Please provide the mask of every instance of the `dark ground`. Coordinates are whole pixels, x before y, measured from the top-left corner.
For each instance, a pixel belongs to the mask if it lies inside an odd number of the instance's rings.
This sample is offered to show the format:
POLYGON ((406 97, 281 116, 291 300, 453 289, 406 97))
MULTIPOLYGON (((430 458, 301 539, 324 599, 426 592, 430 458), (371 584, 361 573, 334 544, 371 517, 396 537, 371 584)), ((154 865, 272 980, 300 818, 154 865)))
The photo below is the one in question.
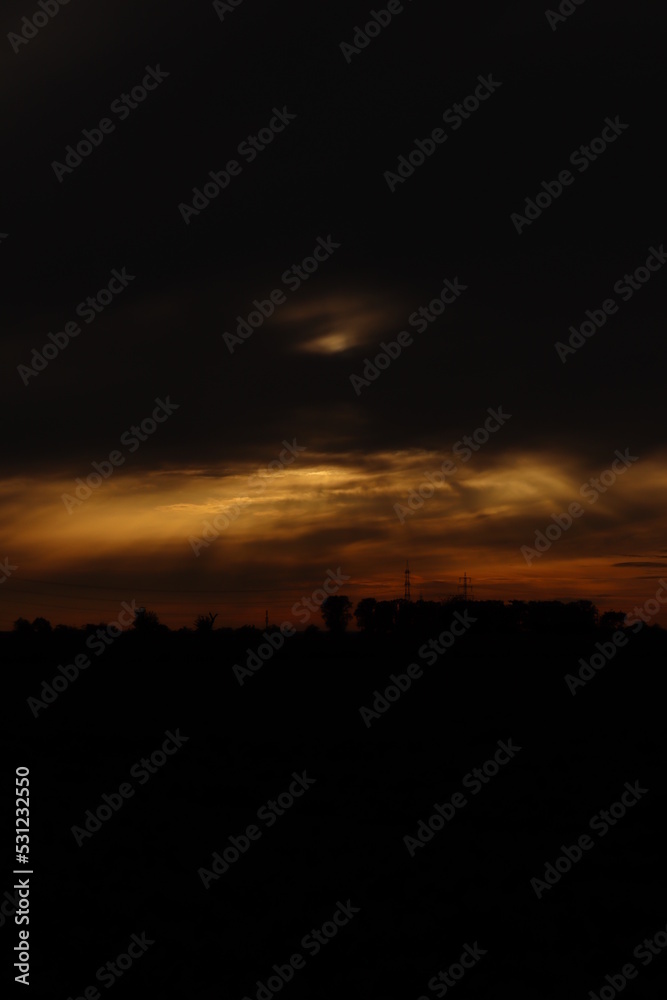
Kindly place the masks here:
MULTIPOLYGON (((573 697, 563 679, 609 635, 465 635, 432 667, 416 656, 421 641, 296 636, 241 687, 231 667, 241 659, 217 636, 121 637, 35 718, 27 705, 66 655, 19 648, 14 636, 3 636, 13 691, 10 725, 18 734, 11 763, 31 767, 32 895, 35 995, 81 997, 100 967, 124 950, 133 932, 156 942, 114 988, 137 995, 254 998, 261 983, 298 951, 307 962, 283 988, 287 997, 437 996, 426 984, 457 960, 466 943, 488 951, 458 984, 457 997, 586 997, 632 961, 639 976, 625 988, 636 999, 662 996, 667 975, 667 957, 658 955, 644 968, 632 950, 667 926, 664 847, 665 761, 662 686, 666 633, 645 627, 573 697), (366 727, 359 712, 412 661, 425 671, 387 712, 366 727), (539 900, 530 882, 587 831, 595 846, 539 900), (403 840, 458 790, 468 803, 413 858, 403 840), (262 837, 206 889, 198 872, 254 822, 262 837), (71 830, 128 780, 136 793, 79 847, 71 830), (348 900, 361 910, 318 955, 309 954, 300 941, 348 900), (648 791, 604 837, 590 832, 589 821, 636 781, 648 791), (294 771, 317 780, 270 828, 257 820, 257 809, 289 788, 294 771), (500 740, 522 748, 476 795, 462 788, 463 776, 493 756, 500 740), (167 729, 188 739, 143 785, 129 769, 161 747, 167 729)), ((8 919, 1 930, 4 949, 15 943, 16 929, 8 919)))

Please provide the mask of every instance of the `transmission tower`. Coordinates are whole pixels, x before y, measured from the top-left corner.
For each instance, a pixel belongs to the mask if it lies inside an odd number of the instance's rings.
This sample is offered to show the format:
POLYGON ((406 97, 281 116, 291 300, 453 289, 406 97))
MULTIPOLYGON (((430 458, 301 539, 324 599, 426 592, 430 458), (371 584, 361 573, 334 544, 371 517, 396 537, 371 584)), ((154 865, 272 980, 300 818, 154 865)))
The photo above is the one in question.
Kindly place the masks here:
POLYGON ((463 596, 464 600, 472 599, 473 595, 473 591, 472 582, 471 578, 467 577, 467 573, 464 573, 464 577, 459 579, 459 585, 460 591, 462 588, 463 596))
POLYGON ((406 559, 406 568, 404 572, 404 600, 409 601, 411 600, 410 587, 410 575, 409 564, 406 559))

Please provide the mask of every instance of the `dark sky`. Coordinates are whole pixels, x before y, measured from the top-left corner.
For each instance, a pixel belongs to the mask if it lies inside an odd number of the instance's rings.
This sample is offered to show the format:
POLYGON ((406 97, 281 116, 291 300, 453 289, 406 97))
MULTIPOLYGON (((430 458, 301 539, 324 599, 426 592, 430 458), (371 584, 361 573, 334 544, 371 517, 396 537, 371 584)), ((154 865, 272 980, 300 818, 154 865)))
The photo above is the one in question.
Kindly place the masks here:
MULTIPOLYGON (((585 578, 569 592, 649 598, 656 588, 642 567, 604 571, 627 555, 662 565, 664 549, 664 268, 624 302, 613 286, 666 240, 663 168, 665 14, 658 3, 584 3, 552 31, 541 4, 445 6, 410 1, 348 64, 341 49, 380 5, 244 1, 221 18, 211 3, 81 3, 72 0, 15 53, 7 38, 1 65, 5 197, 2 206, 4 466, 0 514, 6 553, 20 567, 3 588, 3 628, 22 604, 44 600, 30 580, 52 581, 72 619, 111 615, 115 601, 136 591, 174 623, 178 610, 159 607, 156 590, 243 592, 307 593, 346 558, 355 596, 397 583, 409 555, 425 587, 445 589, 466 567, 487 583, 486 596, 529 596, 530 588, 585 578), (307 450, 291 472, 272 479, 264 504, 196 560, 186 539, 195 528, 166 525, 152 536, 146 525, 189 509, 193 517, 242 495, 237 479, 267 466, 294 437, 307 450), (396 520, 391 506, 501 404, 513 418, 469 464, 471 477, 437 496, 405 526, 396 520), (518 550, 626 447, 641 460, 554 551, 528 570, 518 550), (81 509, 67 514, 60 497, 167 395, 180 407, 81 509), (377 380, 357 397, 349 378, 441 290, 445 277, 467 288, 377 380), (26 386, 17 370, 120 269, 136 276, 122 293, 26 386), (553 347, 611 296, 619 310, 564 364, 553 347), (232 355, 221 338, 277 287, 287 299, 232 355), (51 165, 106 116, 116 128, 60 183, 51 165), (187 226, 178 208, 234 157, 243 169, 187 226), (519 235, 510 217, 568 167, 575 180, 519 235), (392 194, 384 175, 440 126, 448 137, 392 194), (341 245, 297 291, 287 288, 281 276, 328 236, 341 245), (239 143, 268 125, 276 108, 297 116, 251 163, 238 152, 239 143), (628 126, 583 172, 569 162, 572 152, 602 134, 607 117, 628 126), (442 116, 490 75, 501 85, 455 130, 442 116), (123 119, 109 108, 157 65, 169 76, 123 119), (86 604, 72 584, 98 589, 100 605, 86 604), (330 477, 332 487, 309 487, 308 474, 330 477), (136 498, 151 495, 152 515, 136 498)), ((12 0, 2 11, 5 37, 38 7, 12 0)))

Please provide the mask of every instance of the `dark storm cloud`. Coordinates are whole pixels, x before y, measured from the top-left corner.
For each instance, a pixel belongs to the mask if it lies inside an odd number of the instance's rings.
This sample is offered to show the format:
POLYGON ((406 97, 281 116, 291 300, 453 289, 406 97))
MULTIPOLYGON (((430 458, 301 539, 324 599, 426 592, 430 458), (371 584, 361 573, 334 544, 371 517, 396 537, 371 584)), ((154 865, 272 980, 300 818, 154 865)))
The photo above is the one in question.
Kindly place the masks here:
MULTIPOLYGON (((421 304, 428 304, 432 290, 400 295, 369 287, 365 298, 323 275, 315 275, 313 287, 282 307, 286 315, 310 302, 316 310, 319 295, 341 303, 340 310, 305 332, 303 319, 293 325, 272 316, 231 355, 223 343, 222 332, 235 324, 236 313, 223 307, 232 289, 202 288, 201 281, 156 294, 144 291, 139 268, 130 287, 38 374, 24 385, 15 366, 32 363, 32 347, 42 350, 50 331, 62 330, 80 300, 98 287, 85 287, 67 310, 48 321, 44 314, 11 337, 6 350, 14 356, 5 395, 22 429, 6 443, 10 471, 49 467, 71 471, 105 457, 126 428, 149 415, 154 397, 168 395, 181 406, 179 418, 161 430, 135 458, 140 467, 234 462, 249 455, 268 462, 282 437, 295 436, 313 448, 330 453, 412 448, 444 449, 485 422, 488 408, 504 407, 513 419, 493 447, 575 449, 588 460, 591 475, 609 466, 617 447, 644 456, 663 441, 658 421, 646 422, 640 406, 619 409, 613 401, 620 393, 658 394, 659 368, 632 379, 632 365, 612 370, 598 367, 611 346, 594 340, 585 343, 589 356, 571 359, 580 369, 565 370, 552 351, 517 345, 517 330, 510 335, 473 297, 473 289, 421 334, 406 321, 421 304), (315 339, 329 328, 354 326, 356 309, 369 303, 376 309, 374 324, 364 330, 363 343, 336 354, 295 351, 307 335, 315 339), (349 376, 363 376, 366 359, 376 357, 382 341, 393 341, 403 328, 413 333, 413 344, 357 396, 349 376), (518 368, 513 351, 523 360, 518 368)), ((267 286, 259 281, 255 297, 267 295, 267 286)))
MULTIPOLYGON (((246 489, 235 480, 276 460, 286 438, 307 448, 300 467, 325 466, 341 479, 322 493, 301 484, 308 497, 321 495, 322 520, 304 521, 289 580, 317 577, 319 553, 420 537, 429 550, 442 543, 442 523, 462 512, 476 522, 475 542, 509 553, 614 460, 616 448, 639 456, 636 469, 558 547, 574 559, 580 537, 597 559, 619 547, 643 560, 656 554, 636 538, 637 526, 659 532, 661 499, 649 483, 664 449, 664 428, 650 408, 664 393, 663 313, 667 268, 657 272, 563 363, 554 350, 614 293, 614 283, 666 240, 664 187, 658 152, 663 56, 658 8, 578 8, 570 23, 552 32, 541 9, 524 2, 505 9, 474 4, 444 11, 413 3, 348 65, 339 48, 366 14, 357 4, 264 3, 260 17, 249 0, 220 21, 208 0, 188 5, 96 3, 93 10, 73 0, 16 55, 6 42, 0 64, 7 195, 0 219, 3 278, 3 526, 9 530, 28 492, 27 538, 59 507, 59 492, 120 446, 121 434, 151 415, 156 399, 169 397, 179 408, 115 472, 107 493, 130 515, 148 484, 168 510, 204 502, 202 477, 215 495, 246 489), (513 416, 454 481, 401 533, 378 522, 446 453, 499 406, 513 416), (59 184, 51 165, 109 112, 110 103, 158 63, 170 76, 59 184), (267 124, 276 106, 297 116, 188 226, 177 207, 235 156, 241 141, 267 124), (509 218, 565 167, 572 151, 599 135, 608 115, 630 126, 519 235, 509 218), (25 386, 16 369, 75 317, 77 304, 106 287, 113 269, 125 268, 136 278, 25 386), (502 83, 392 194, 383 175, 443 122, 443 112, 473 92, 481 73, 502 83), (287 299, 231 354, 221 338, 279 287, 287 299), (358 396, 350 380, 404 329, 414 341, 358 396), (408 318, 438 295, 446 278, 467 286, 461 297, 420 333, 408 318), (287 288, 283 275, 329 236, 341 245, 297 289, 287 288), (161 493, 186 480, 193 493, 162 497, 161 493), (351 503, 343 520, 337 503, 351 503)), ((89 556, 90 543, 70 539, 73 579, 96 581, 104 571, 119 586, 147 558, 174 586, 217 585, 218 562, 204 554, 180 570, 178 548, 141 540, 140 521, 131 547, 89 556)), ((228 584, 250 586, 261 572, 262 547, 273 537, 277 565, 290 563, 289 542, 272 526, 236 543, 245 563, 228 584)), ((37 7, 27 0, 13 0, 2 17, 6 35, 37 7)))

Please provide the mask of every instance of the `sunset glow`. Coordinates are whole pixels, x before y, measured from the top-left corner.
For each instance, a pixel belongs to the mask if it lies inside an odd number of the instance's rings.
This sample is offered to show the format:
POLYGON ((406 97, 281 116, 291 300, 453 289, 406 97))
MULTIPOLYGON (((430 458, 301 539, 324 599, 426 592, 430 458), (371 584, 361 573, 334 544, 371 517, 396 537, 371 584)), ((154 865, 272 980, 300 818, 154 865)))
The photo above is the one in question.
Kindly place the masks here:
POLYGON ((312 591, 328 568, 340 568, 351 579, 345 589, 353 599, 400 597, 405 559, 410 559, 414 595, 436 600, 456 592, 464 570, 472 577, 479 599, 591 599, 602 609, 619 607, 627 611, 653 596, 667 567, 667 550, 651 546, 663 522, 662 498, 667 484, 667 470, 661 456, 642 459, 593 503, 582 501, 584 514, 529 567, 520 550, 581 496, 580 488, 598 469, 586 469, 555 456, 496 451, 492 459, 481 451, 435 489, 426 481, 452 453, 432 451, 327 455, 306 450, 281 472, 246 463, 233 470, 167 469, 150 471, 141 476, 120 469, 68 514, 61 497, 74 495, 75 482, 59 478, 3 480, 4 520, 17 540, 10 557, 19 567, 30 566, 28 580, 18 570, 3 590, 4 629, 16 616, 41 616, 76 625, 112 616, 117 602, 133 598, 154 610, 173 627, 190 624, 197 612, 218 610, 222 625, 259 624, 266 607, 275 618, 288 617, 292 602, 312 591), (413 513, 406 504, 422 484, 430 495, 413 513))

